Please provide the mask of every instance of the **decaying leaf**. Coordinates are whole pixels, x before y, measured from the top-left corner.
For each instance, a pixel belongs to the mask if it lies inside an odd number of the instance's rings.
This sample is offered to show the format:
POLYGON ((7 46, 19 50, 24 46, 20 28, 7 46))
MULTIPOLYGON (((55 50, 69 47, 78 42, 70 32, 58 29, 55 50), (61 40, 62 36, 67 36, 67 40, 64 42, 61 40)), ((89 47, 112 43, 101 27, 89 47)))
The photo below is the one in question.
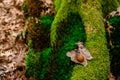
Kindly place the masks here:
POLYGON ((66 53, 67 56, 70 57, 71 61, 75 62, 76 63, 84 65, 82 66, 87 66, 88 62, 87 64, 87 60, 92 60, 93 58, 88 50, 84 47, 83 42, 77 42, 76 44, 78 47, 78 49, 73 50, 66 53))
POLYGON ((93 58, 90 53, 87 49, 86 47, 85 49, 83 42, 78 42, 76 43, 78 47, 78 51, 83 54, 86 58, 88 60, 92 60, 93 58))

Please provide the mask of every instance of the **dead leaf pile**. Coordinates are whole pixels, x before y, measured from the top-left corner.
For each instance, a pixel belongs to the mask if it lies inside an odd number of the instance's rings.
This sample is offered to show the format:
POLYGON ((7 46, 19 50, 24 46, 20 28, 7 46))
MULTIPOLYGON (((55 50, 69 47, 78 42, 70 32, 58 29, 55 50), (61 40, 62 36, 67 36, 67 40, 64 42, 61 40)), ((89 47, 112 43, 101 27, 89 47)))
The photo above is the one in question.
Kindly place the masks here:
POLYGON ((25 58, 27 51, 27 47, 22 40, 20 40, 15 44, 17 45, 13 45, 14 43, 15 38, 17 35, 19 30, 21 30, 24 26, 24 19, 22 7, 24 2, 24 0, 4 0, 0 1, 0 78, 3 80, 26 80, 25 75, 24 77, 25 71, 25 58))

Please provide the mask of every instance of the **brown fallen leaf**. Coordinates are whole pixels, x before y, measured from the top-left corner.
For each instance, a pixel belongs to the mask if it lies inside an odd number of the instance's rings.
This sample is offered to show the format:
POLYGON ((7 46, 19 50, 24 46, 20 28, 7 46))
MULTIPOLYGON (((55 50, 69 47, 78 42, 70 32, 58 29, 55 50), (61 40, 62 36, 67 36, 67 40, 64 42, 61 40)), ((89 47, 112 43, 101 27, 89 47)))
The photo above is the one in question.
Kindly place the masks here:
POLYGON ((84 55, 87 60, 92 60, 93 58, 90 53, 87 49, 87 47, 86 49, 83 43, 84 42, 78 42, 76 43, 78 47, 78 51, 84 55))
POLYGON ((84 59, 83 57, 84 60, 81 62, 77 60, 77 57, 78 53, 74 50, 70 51, 65 54, 69 57, 70 57, 71 61, 75 62, 76 63, 84 65, 82 66, 87 66, 87 61, 84 55, 83 54, 84 59))

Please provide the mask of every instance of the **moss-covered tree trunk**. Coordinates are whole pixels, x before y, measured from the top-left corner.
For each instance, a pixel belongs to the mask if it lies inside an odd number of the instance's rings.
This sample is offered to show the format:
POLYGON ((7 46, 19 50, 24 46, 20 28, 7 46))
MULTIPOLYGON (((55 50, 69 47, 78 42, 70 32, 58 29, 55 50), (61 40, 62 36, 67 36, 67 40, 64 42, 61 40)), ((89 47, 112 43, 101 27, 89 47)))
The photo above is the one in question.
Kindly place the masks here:
POLYGON ((83 22, 84 22, 86 33, 87 39, 85 43, 85 46, 88 48, 92 55, 94 59, 93 60, 89 62, 88 66, 85 68, 84 68, 80 66, 75 66, 74 68, 73 75, 71 79, 74 80, 74 78, 83 80, 87 79, 86 80, 90 79, 88 80, 100 80, 102 79, 107 80, 107 75, 108 77, 110 63, 109 59, 109 55, 107 47, 106 43, 107 44, 105 36, 105 30, 102 14, 101 5, 98 0, 90 1, 92 0, 87 0, 86 2, 82 2, 80 6, 79 7, 79 13, 81 17, 83 22), (78 73, 80 76, 75 77, 78 73))
POLYGON ((93 0, 73 0, 56 0, 54 1, 55 5, 55 8, 57 12, 57 13, 51 27, 51 45, 54 47, 59 47, 59 35, 58 37, 59 30, 62 26, 59 25, 62 24, 62 20, 63 21, 67 18, 70 13, 79 13, 79 15, 81 18, 83 23, 84 23, 86 34, 87 39, 86 40, 85 45, 89 50, 94 58, 92 61, 90 61, 87 67, 84 67, 80 65, 76 65, 73 69, 72 76, 71 75, 71 80, 107 80, 110 69, 109 53, 107 48, 107 44, 105 30, 104 22, 103 18, 103 14, 107 14, 106 10, 107 11, 109 12, 115 9, 118 5, 118 1, 115 0, 110 2, 109 6, 105 6, 106 3, 111 1, 93 0), (112 7, 110 6, 113 5, 112 7), (103 9, 106 8, 105 10, 103 9))
MULTIPOLYGON (((34 61, 40 63, 37 69, 34 69, 35 67, 33 66, 33 71, 38 69, 39 67, 41 71, 41 72, 36 73, 36 72, 31 74, 37 75, 39 78, 36 79, 53 80, 107 80, 109 72, 110 72, 110 66, 109 55, 107 47, 107 43, 106 38, 105 29, 103 17, 104 16, 109 12, 115 9, 119 5, 118 0, 111 0, 113 1, 105 0, 107 1, 99 0, 54 0, 54 2, 56 13, 54 17, 54 19, 51 25, 50 34, 50 41, 51 45, 49 46, 50 48, 50 50, 46 50, 46 49, 40 52, 44 57, 42 59, 40 54, 38 61, 34 61), (82 41, 85 42, 85 46, 90 52, 94 59, 91 61, 89 61, 87 66, 85 67, 84 67, 80 65, 73 64, 70 60, 66 55, 66 52, 72 50, 76 48, 76 47, 75 43, 78 41, 82 41), (52 58, 47 58, 49 53, 52 54, 52 58), (107 7, 106 5, 109 1, 109 5, 107 7), (41 66, 44 65, 41 63, 45 63, 45 66, 41 66), (84 24, 84 28, 83 26, 84 24), (49 74, 50 72, 50 76, 49 74)), ((36 14, 33 10, 33 15, 30 11, 30 14, 36 17, 35 14, 36 14)), ((33 0, 29 0, 27 1, 31 1, 35 2, 33 0)), ((42 24, 40 27, 44 27, 42 24)), ((30 64, 29 60, 27 63, 30 64)), ((34 5, 37 4, 36 2, 34 5)), ((34 9, 35 11, 37 10, 35 9, 34 9)), ((39 40, 39 41, 43 42, 40 40, 39 40)), ((32 52, 33 51, 29 52, 32 53, 32 52)), ((37 18, 39 15, 38 13, 38 15, 37 18)), ((41 38, 44 39, 46 38, 41 38)), ((34 54, 37 52, 33 53, 34 54)))

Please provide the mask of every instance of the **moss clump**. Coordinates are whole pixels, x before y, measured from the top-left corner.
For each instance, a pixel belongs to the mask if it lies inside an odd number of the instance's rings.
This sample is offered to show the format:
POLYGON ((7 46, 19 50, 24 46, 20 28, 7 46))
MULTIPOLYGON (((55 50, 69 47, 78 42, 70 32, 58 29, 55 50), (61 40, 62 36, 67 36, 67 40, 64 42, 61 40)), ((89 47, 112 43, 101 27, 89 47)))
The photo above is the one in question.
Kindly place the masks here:
POLYGON ((49 15, 42 16, 40 19, 42 25, 42 29, 44 30, 48 30, 46 29, 50 30, 50 27, 53 21, 54 17, 53 16, 48 14, 49 15))
MULTIPOLYGON (((95 0, 94 1, 88 0, 83 0, 85 1, 79 0, 64 0, 58 1, 60 0, 55 0, 55 5, 57 5, 56 12, 57 10, 57 13, 51 27, 50 39, 53 51, 52 53, 51 60, 52 58, 50 69, 48 69, 41 67, 41 69, 43 68, 43 72, 44 74, 41 73, 39 74, 43 76, 40 78, 36 78, 39 80, 39 79, 48 80, 90 80, 102 79, 107 80, 107 76, 109 72, 109 57, 107 48, 106 43, 103 19, 102 14, 101 5, 99 1, 95 0), (80 65, 74 65, 66 55, 66 52, 76 48, 75 42, 77 42, 78 41, 86 41, 86 42, 86 46, 94 57, 94 60, 88 63, 90 64, 86 67, 84 67, 80 65), (83 22, 84 22, 85 27, 85 30, 82 22, 81 21, 80 17, 81 17, 83 22), (50 75, 47 73, 51 73, 51 76, 46 78, 44 77, 50 75), (86 36, 87 36, 87 40, 86 40, 86 36), (86 30, 86 33, 85 35, 85 31, 86 30)), ((45 29, 46 29, 46 27, 42 28, 45 29)), ((43 57, 43 61, 45 61, 43 57)))
POLYGON ((104 16, 111 12, 111 11, 116 10, 119 5, 119 1, 117 0, 99 0, 101 3, 101 5, 103 13, 104 16), (108 6, 108 7, 107 8, 107 6, 108 6))
POLYGON ((112 44, 116 46, 116 47, 120 47, 120 38, 117 36, 120 36, 120 32, 119 34, 120 30, 120 16, 116 16, 110 19, 109 20, 110 23, 113 27, 111 36, 112 38, 112 44))
POLYGON ((33 42, 29 41, 28 45, 29 49, 28 47, 28 53, 26 59, 26 65, 27 73, 26 74, 28 77, 31 76, 38 80, 45 80, 43 79, 48 78, 47 73, 51 73, 49 72, 50 68, 50 64, 52 59, 51 58, 51 48, 47 48, 45 49, 41 52, 39 52, 34 49, 33 50, 32 43, 33 42))
POLYGON ((55 4, 54 2, 56 8, 57 8, 56 12, 57 10, 56 14, 57 13, 53 22, 51 26, 51 31, 50 35, 51 45, 54 46, 56 45, 56 41, 58 36, 57 33, 57 31, 60 26, 59 23, 60 25, 63 21, 64 20, 68 17, 70 13, 77 13, 78 10, 76 6, 80 4, 77 4, 77 1, 75 0, 70 0, 72 1, 68 0, 64 0, 58 1, 60 0, 55 0, 55 4))
POLYGON ((50 73, 50 66, 49 68, 52 59, 51 58, 51 48, 48 47, 50 47, 49 42, 50 44, 50 27, 53 20, 53 17, 51 15, 47 15, 42 17, 36 21, 34 21, 34 18, 33 18, 29 20, 28 21, 28 37, 27 35, 28 39, 28 53, 26 58, 26 62, 27 74, 25 75, 30 76, 32 76, 38 80, 42 80, 48 77, 47 73, 50 73))
POLYGON ((119 31, 120 33, 120 16, 116 16, 114 17, 109 19, 110 24, 113 26, 112 32, 111 35, 112 44, 115 46, 113 49, 110 49, 110 57, 111 55, 110 59, 111 63, 110 65, 111 67, 111 71, 116 78, 120 75, 120 58, 119 60, 120 56, 120 53, 119 55, 120 51, 120 36, 119 38, 120 34, 119 31))
POLYGON ((39 65, 41 66, 38 66, 39 70, 38 68, 39 72, 40 73, 36 73, 37 77, 35 78, 38 80, 45 80, 50 77, 51 76, 49 76, 51 72, 50 73, 51 66, 50 68, 51 64, 50 66, 52 58, 51 55, 51 48, 47 48, 41 52, 39 59, 39 65))
POLYGON ((70 80, 71 75, 74 65, 75 64, 71 62, 70 57, 69 59, 66 55, 67 51, 70 51, 76 48, 77 46, 74 44, 79 41, 84 41, 86 40, 86 36, 83 24, 81 21, 81 20, 78 14, 74 14, 73 13, 69 14, 69 15, 65 20, 64 19, 60 26, 58 30, 60 31, 57 32, 58 36, 56 44, 57 43, 56 49, 55 47, 54 50, 55 51, 52 56, 54 57, 54 64, 55 68, 53 72, 53 79, 56 80, 70 80))
POLYGON ((26 0, 25 0, 23 8, 24 12, 28 12, 28 4, 26 0))
POLYGON ((39 51, 40 51, 46 48, 50 47, 50 27, 53 20, 53 16, 51 15, 46 15, 44 16, 43 16, 39 18, 37 19, 39 20, 35 20, 35 18, 29 17, 27 21, 28 23, 27 27, 28 25, 28 28, 27 41, 32 40, 33 42, 33 48, 39 51))
MULTIPOLYGON (((55 51, 53 52, 52 53, 50 48, 47 48, 41 51, 42 52, 37 52, 34 48, 33 50, 34 45, 32 48, 29 44, 28 54, 26 60, 27 71, 27 75, 32 76, 32 75, 38 80, 43 80, 45 79, 50 80, 52 78, 53 80, 58 79, 56 80, 66 79, 66 80, 70 79, 73 66, 74 66, 72 62, 70 60, 66 55, 66 52, 76 48, 75 42, 80 41, 84 41, 86 40, 84 27, 83 24, 80 19, 78 14, 70 14, 67 19, 62 22, 60 26, 61 26, 58 32, 58 39, 56 48, 52 49, 55 51), (37 65, 32 65, 33 63, 37 65), (60 77, 62 78, 59 78, 60 77)), ((41 29, 48 30, 50 29, 47 27, 51 25, 47 24, 44 23, 51 23, 51 19, 50 21, 46 16, 44 17, 42 17, 41 20, 42 24, 45 24, 45 25, 41 27, 43 28, 41 29)), ((41 43, 41 40, 40 41, 41 43)), ((30 45, 30 42, 29 43, 30 45)))
POLYGON ((107 43, 105 36, 105 30, 103 21, 101 5, 99 1, 97 0, 92 1, 88 0, 86 2, 82 2, 78 9, 79 9, 79 13, 83 22, 84 22, 86 34, 87 38, 85 43, 85 47, 89 50, 94 59, 88 63, 87 67, 83 67, 79 65, 75 66, 73 70, 72 77, 71 75, 71 80, 107 80, 108 77, 107 77, 109 73, 109 56, 107 47, 106 43, 107 43))
POLYGON ((60 7, 61 3, 62 0, 54 0, 55 11, 56 10, 57 12, 60 7))
POLYGON ((34 49, 33 48, 32 41, 30 40, 28 44, 28 53, 26 57, 26 67, 27 71, 26 75, 29 76, 37 77, 36 76, 36 75, 34 74, 39 73, 40 68, 39 70, 38 66, 41 66, 38 64, 40 53, 38 52, 34 49))

